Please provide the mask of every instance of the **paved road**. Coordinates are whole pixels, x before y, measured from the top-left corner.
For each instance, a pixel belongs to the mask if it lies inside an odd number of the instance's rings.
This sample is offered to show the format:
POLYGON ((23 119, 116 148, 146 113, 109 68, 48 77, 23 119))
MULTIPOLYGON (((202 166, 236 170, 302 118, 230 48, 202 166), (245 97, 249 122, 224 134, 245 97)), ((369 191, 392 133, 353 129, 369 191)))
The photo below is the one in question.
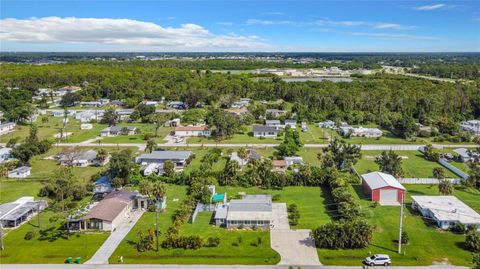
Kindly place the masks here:
MULTIPOLYGON (((236 147, 259 148, 264 148, 275 147, 279 144, 197 144, 175 143, 168 143, 166 144, 159 144, 159 147, 165 146, 166 147, 236 147)), ((80 142, 82 143, 60 143, 54 144, 61 147, 70 147, 74 146, 87 147, 137 147, 141 150, 145 149, 146 144, 140 143, 122 143, 122 144, 94 142, 90 143, 80 142)), ((363 145, 359 144, 363 150, 391 150, 402 151, 402 150, 409 151, 416 150, 421 147, 426 145, 398 144, 365 144, 363 145)), ((477 145, 473 145, 437 144, 433 144, 433 147, 440 149, 447 148, 458 148, 462 147, 467 148, 474 148, 479 146, 477 145)), ((328 146, 328 144, 305 144, 304 147, 307 148, 323 148, 328 146)), ((5 143, 0 143, 1 146, 5 146, 5 143)))
POLYGON ((270 235, 271 247, 280 254, 281 258, 279 265, 301 266, 310 265, 321 265, 313 240, 310 236, 310 230, 291 230, 289 224, 287 211, 287 207, 285 203, 273 203, 272 206, 272 222, 273 226, 270 231, 270 235))
MULTIPOLYGON (((289 265, 278 265, 264 266, 260 265, 254 266, 250 265, 164 265, 142 264, 129 264, 107 265, 88 265, 84 264, 78 265, 52 264, 2 264, 0 267, 2 269, 71 269, 136 269, 142 268, 143 269, 289 269, 289 265)), ((431 266, 391 266, 386 268, 401 269, 469 269, 468 267, 441 265, 433 265, 431 266)), ((362 269, 362 266, 320 266, 322 265, 312 266, 307 265, 302 267, 302 269, 362 269)))
POLYGON ((125 220, 125 222, 120 225, 107 239, 92 257, 91 259, 85 262, 85 264, 107 264, 110 257, 121 242, 134 226, 143 214, 145 212, 142 210, 137 210, 132 212, 129 218, 125 220))

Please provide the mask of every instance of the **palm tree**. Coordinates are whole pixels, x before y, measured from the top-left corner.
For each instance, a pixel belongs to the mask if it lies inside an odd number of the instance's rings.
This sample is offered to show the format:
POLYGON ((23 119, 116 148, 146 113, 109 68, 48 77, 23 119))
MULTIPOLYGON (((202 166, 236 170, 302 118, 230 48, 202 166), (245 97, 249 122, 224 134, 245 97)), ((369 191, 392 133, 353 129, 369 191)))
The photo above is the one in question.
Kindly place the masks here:
POLYGON ((107 159, 109 155, 108 151, 102 148, 98 150, 97 155, 97 160, 101 163, 103 164, 107 159))
POLYGON ((451 195, 453 192, 454 188, 453 184, 450 180, 442 179, 441 179, 438 186, 439 190, 439 192, 443 195, 451 195))
POLYGON ((145 150, 146 151, 150 153, 157 148, 157 145, 154 139, 149 139, 147 142, 145 150))
POLYGON ((243 166, 245 162, 245 161, 248 157, 248 153, 246 149, 242 147, 238 150, 238 152, 237 153, 239 158, 241 159, 241 166, 243 166))
POLYGON ((436 178, 440 180, 444 179, 445 178, 445 174, 446 174, 444 169, 441 167, 438 167, 434 168, 432 172, 433 172, 434 179, 435 178, 436 178))
POLYGON ((158 254, 159 248, 159 242, 158 237, 159 233, 158 228, 158 216, 159 208, 165 198, 166 190, 166 185, 163 183, 158 181, 154 182, 147 180, 141 180, 139 183, 139 190, 141 194, 148 196, 150 201, 155 203, 155 211, 156 215, 155 228, 156 242, 157 248, 156 250, 158 254))

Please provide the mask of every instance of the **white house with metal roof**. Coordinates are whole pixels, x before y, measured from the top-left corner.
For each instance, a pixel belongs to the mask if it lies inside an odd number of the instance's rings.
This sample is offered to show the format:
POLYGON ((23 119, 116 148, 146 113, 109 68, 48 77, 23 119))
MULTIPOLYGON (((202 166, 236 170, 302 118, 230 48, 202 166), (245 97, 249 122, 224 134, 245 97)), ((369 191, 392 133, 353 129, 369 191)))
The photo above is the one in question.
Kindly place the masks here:
POLYGON ((460 223, 466 226, 474 225, 480 232, 480 214, 454 196, 411 196, 412 203, 411 205, 412 209, 417 210, 426 218, 436 221, 437 226, 443 229, 447 229, 460 223))
POLYGON ((215 224, 219 226, 223 226, 227 228, 250 227, 269 228, 273 218, 272 207, 272 202, 271 195, 246 195, 241 199, 233 199, 228 203, 217 204, 214 220, 215 224))
POLYGON ((31 168, 27 166, 22 166, 9 171, 8 172, 8 178, 25 178, 29 176, 31 172, 31 168))
POLYGON ((188 161, 193 152, 190 151, 153 151, 152 153, 146 154, 142 154, 135 158, 136 162, 137 163, 145 166, 152 163, 163 164, 167 161, 171 161, 174 163, 177 170, 182 169, 188 164, 188 161))

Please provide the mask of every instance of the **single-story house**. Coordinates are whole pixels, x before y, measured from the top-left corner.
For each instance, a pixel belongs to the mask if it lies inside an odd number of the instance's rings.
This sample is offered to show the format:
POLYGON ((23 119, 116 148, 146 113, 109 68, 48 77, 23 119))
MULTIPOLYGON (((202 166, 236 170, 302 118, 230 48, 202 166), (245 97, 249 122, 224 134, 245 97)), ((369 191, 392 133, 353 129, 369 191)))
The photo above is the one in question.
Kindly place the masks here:
POLYGON ((180 118, 174 118, 176 119, 168 120, 165 124, 165 126, 168 127, 176 127, 180 126, 180 118))
POLYGON ((175 136, 186 137, 199 137, 201 136, 208 137, 212 134, 211 133, 207 126, 203 125, 198 125, 200 126, 179 126, 175 128, 175 136))
POLYGON ((332 120, 328 120, 326 121, 317 123, 319 128, 334 129, 336 126, 335 122, 331 121, 332 120))
POLYGON ((80 125, 80 129, 83 130, 89 130, 93 128, 93 124, 87 123, 83 123, 80 125))
POLYGON ((237 152, 232 152, 232 154, 230 156, 230 161, 236 161, 238 164, 240 168, 247 164, 251 159, 261 159, 261 155, 259 154, 254 150, 247 150, 247 158, 244 159, 240 158, 240 157, 237 152))
POLYGON ((360 126, 360 127, 344 126, 340 127, 340 133, 343 137, 349 134, 352 136, 364 137, 375 138, 380 137, 384 134, 383 133, 380 129, 376 128, 365 128, 360 126))
POLYGON ((145 165, 140 169, 141 173, 145 176, 148 176, 154 173, 161 175, 164 173, 163 168, 163 163, 149 163, 145 165))
POLYGON ((22 166, 9 171, 8 172, 8 178, 25 178, 29 176, 31 172, 31 168, 27 166, 22 166))
POLYGON ((58 160, 59 158, 60 165, 66 166, 85 167, 93 165, 94 166, 102 166, 106 164, 109 160, 109 158, 101 162, 97 157, 97 152, 94 150, 89 150, 87 151, 78 151, 63 153, 60 154, 58 160))
POLYGON ((372 172, 365 174, 361 175, 363 188, 365 193, 367 197, 370 197, 372 201, 376 201, 383 205, 399 205, 404 201, 405 195, 406 190, 392 175, 380 172, 372 172))
POLYGON ((270 115, 269 114, 275 117, 277 117, 286 113, 288 111, 276 109, 266 109, 266 115, 270 115))
POLYGON ((82 111, 78 113, 76 113, 75 118, 75 119, 80 120, 81 123, 88 123, 94 121, 92 120, 99 121, 103 119, 104 111, 102 110, 103 111, 85 110, 87 111, 82 111))
POLYGON ((5 123, 1 123, 0 126, 0 135, 2 135, 11 132, 15 128, 16 124, 13 122, 7 122, 5 123))
POLYGON ((137 129, 135 126, 120 127, 116 126, 112 126, 105 128, 102 130, 100 135, 103 137, 109 137, 121 135, 134 135, 137 129))
POLYGON ((298 156, 287 156, 289 157, 284 157, 285 163, 286 161, 287 166, 296 165, 294 164, 300 165, 304 165, 304 161, 302 157, 298 156))
POLYGON ((476 152, 470 152, 468 149, 464 148, 459 148, 452 150, 457 154, 456 156, 457 160, 458 160, 461 162, 470 162, 475 160, 475 158, 480 158, 480 154, 479 154, 476 152))
POLYGON ((0 222, 4 228, 11 228, 18 227, 36 213, 43 210, 48 206, 47 201, 43 200, 38 201, 34 201, 34 197, 29 196, 25 196, 20 198, 13 202, 8 203, 0 204, 0 222))
POLYGON ((159 105, 159 102, 157 101, 153 101, 146 100, 142 102, 144 103, 143 104, 147 105, 148 106, 155 106, 159 105))
POLYGON ((468 132, 472 135, 476 136, 480 135, 480 120, 468 120, 470 121, 461 122, 460 125, 460 129, 468 132))
POLYGON ((258 125, 254 125, 253 128, 253 136, 256 137, 268 137, 273 138, 277 137, 279 132, 280 132, 276 127, 270 126, 258 125))
POLYGON ((80 230, 90 230, 113 231, 121 224, 130 217, 131 210, 133 209, 133 202, 137 194, 135 193, 124 190, 120 190, 109 193, 82 218, 83 221, 80 225, 80 230))
POLYGON ((176 109, 185 109, 185 105, 184 102, 178 101, 172 101, 167 104, 168 106, 173 108, 176 109))
POLYGON ((297 121, 293 119, 286 119, 285 122, 284 126, 286 127, 288 126, 293 129, 296 129, 297 121))
POLYGON ((124 121, 128 119, 129 119, 130 115, 132 114, 134 110, 132 109, 117 109, 116 112, 118 115, 120 119, 120 121, 124 121))
POLYGON ((113 186, 112 188, 110 180, 107 176, 103 176, 95 181, 93 185, 94 185, 94 189, 93 192, 95 195, 109 193, 113 191, 113 186))
POLYGON ((265 126, 271 127, 275 127, 277 129, 282 129, 283 127, 283 126, 280 121, 281 120, 266 120, 265 122, 265 126))
POLYGON ((0 148, 0 164, 1 164, 15 160, 16 160, 12 155, 12 148, 4 147, 2 148, 0 148))
POLYGON ((221 203, 216 206, 216 210, 214 218, 214 223, 218 226, 223 226, 227 228, 250 227, 269 228, 272 221, 272 200, 270 195, 246 195, 241 199, 233 199, 228 203, 221 203))
POLYGON ((176 169, 182 169, 186 166, 189 159, 192 155, 191 151, 154 151, 149 154, 142 154, 136 157, 136 163, 140 164, 145 165, 152 163, 161 164, 165 163, 167 161, 172 161, 175 165, 176 169))
POLYGON ((85 107, 99 107, 103 105, 102 102, 98 101, 82 101, 81 103, 80 101, 80 106, 85 107))
POLYGON ((426 218, 434 220, 440 229, 447 229, 460 223, 466 226, 474 225, 480 232, 480 214, 471 208, 454 196, 411 196, 412 203, 411 204, 412 209, 417 210, 426 218))
POLYGON ((272 163, 272 172, 283 173, 285 173, 288 167, 287 162, 284 160, 273 160, 272 163))

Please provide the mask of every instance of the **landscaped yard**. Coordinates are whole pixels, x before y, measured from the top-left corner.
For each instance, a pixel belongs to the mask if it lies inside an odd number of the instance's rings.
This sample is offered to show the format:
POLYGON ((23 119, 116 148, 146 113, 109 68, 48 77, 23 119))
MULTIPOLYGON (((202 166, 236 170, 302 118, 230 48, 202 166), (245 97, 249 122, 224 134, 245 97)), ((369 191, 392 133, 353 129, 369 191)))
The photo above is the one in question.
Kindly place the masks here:
MULTIPOLYGON (((402 166, 404 173, 404 178, 432 178, 433 176, 432 170, 437 167, 443 167, 436 162, 429 161, 424 158, 423 154, 419 151, 397 151, 398 155, 406 157, 407 158, 402 160, 402 166)), ((382 151, 362 151, 362 157, 354 167, 360 175, 371 171, 379 171, 379 166, 375 162, 375 157, 380 155, 382 151)), ((447 169, 445 169, 447 177, 452 178, 457 178, 457 176, 447 169)))
MULTIPOLYGON (((184 235, 199 235, 206 239, 209 237, 220 237, 220 246, 211 248, 206 247, 196 250, 173 249, 169 250, 161 248, 158 254, 153 250, 145 252, 138 252, 134 244, 138 239, 138 231, 146 231, 154 228, 155 218, 155 213, 147 212, 142 217, 136 225, 116 250, 110 259, 110 263, 118 263, 118 257, 122 255, 125 263, 140 263, 189 264, 276 264, 279 260, 279 255, 270 248, 269 232, 265 231, 230 231, 210 225, 210 220, 213 213, 203 213, 199 215, 194 224, 188 223, 182 226, 180 233, 184 235), (251 243, 256 242, 260 236, 262 243, 257 247, 251 245, 251 243), (242 241, 238 247, 231 244, 238 241, 238 237, 242 237, 242 241)), ((167 208, 165 212, 160 214, 159 223, 160 231, 163 232, 172 224, 171 216, 182 200, 186 195, 186 187, 169 185, 167 188, 167 208)), ((160 240, 164 241, 164 236, 161 236, 160 240)))
POLYGON ((133 123, 121 123, 116 126, 120 127, 135 126, 140 130, 140 134, 130 135, 121 135, 113 137, 104 137, 100 140, 104 143, 120 143, 118 144, 127 143, 147 143, 144 139, 144 134, 150 134, 155 140, 158 144, 163 144, 167 142, 163 140, 170 132, 175 129, 171 127, 160 127, 158 131, 157 137, 153 137, 155 133, 155 124, 133 123))
MULTIPOLYGON (((402 247, 402 254, 397 254, 397 244, 399 224, 400 207, 384 206, 371 207, 372 203, 364 199, 364 196, 360 186, 357 185, 352 189, 365 211, 368 220, 374 227, 373 243, 368 247, 364 249, 350 250, 336 250, 318 249, 320 260, 323 264, 330 265, 356 265, 360 266, 363 259, 371 254, 378 253, 389 254, 393 261, 393 265, 430 265, 434 263, 445 262, 457 265, 470 265, 471 259, 471 253, 462 247, 466 236, 440 230, 426 224, 421 217, 411 211, 407 202, 404 223, 404 229, 408 234, 410 238, 409 244, 402 247)), ((426 190, 426 186, 416 185, 407 185, 407 190, 412 192, 407 192, 407 201, 409 201, 409 196, 426 190)), ((478 194, 461 193, 457 191, 455 195, 466 202, 474 197, 478 197, 478 194)), ((479 208, 480 204, 477 199, 468 203, 475 208, 479 208)), ((437 187, 435 185, 430 191, 424 194, 434 194, 437 187)))
POLYGON ((82 263, 89 259, 94 254, 104 241, 108 237, 109 233, 85 233, 71 234, 69 240, 65 233, 61 232, 61 227, 65 217, 56 213, 47 210, 40 215, 40 228, 38 228, 38 221, 37 217, 32 218, 29 222, 14 230, 8 231, 4 238, 4 250, 0 251, 0 263, 6 264, 15 263, 22 263, 26 264, 39 263, 64 263, 67 257, 81 257, 82 263), (25 234, 30 231, 36 232, 36 237, 30 240, 24 240, 25 234), (45 231, 45 237, 40 237, 40 231, 45 231), (61 216, 57 219, 51 218, 55 216, 61 216))
POLYGON ((277 139, 269 138, 265 138, 253 137, 251 130, 242 133, 235 134, 232 138, 221 141, 218 141, 212 138, 200 137, 191 137, 187 139, 187 143, 192 144, 217 144, 215 143, 222 144, 280 144, 283 139, 281 135, 277 139))

